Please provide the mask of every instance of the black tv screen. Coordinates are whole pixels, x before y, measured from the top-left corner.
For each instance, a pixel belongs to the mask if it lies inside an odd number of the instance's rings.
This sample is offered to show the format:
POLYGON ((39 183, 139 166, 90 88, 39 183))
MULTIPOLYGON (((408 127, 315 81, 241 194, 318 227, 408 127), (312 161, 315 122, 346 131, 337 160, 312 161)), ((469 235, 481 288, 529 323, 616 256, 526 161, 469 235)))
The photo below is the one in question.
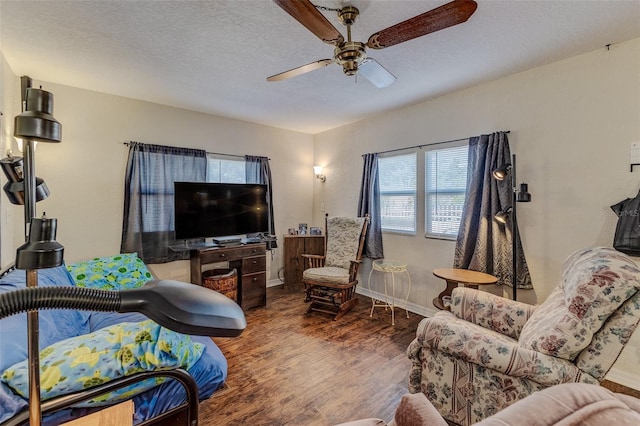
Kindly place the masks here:
POLYGON ((174 186, 175 204, 175 231, 177 240, 214 237, 221 237, 268 232, 268 209, 266 197, 267 185, 251 184, 206 183, 182 182, 175 182, 174 186))

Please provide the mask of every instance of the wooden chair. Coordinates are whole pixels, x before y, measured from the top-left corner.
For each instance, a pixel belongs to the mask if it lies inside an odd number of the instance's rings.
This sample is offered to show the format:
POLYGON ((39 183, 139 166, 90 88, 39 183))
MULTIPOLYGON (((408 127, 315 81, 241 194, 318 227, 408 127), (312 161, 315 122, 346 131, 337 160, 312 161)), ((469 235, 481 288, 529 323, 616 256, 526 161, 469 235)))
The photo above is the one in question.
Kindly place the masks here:
POLYGON ((316 311, 333 314, 336 321, 357 304, 355 289, 358 282, 356 278, 361 261, 368 222, 368 216, 352 218, 348 217, 330 217, 326 214, 325 221, 326 226, 325 255, 301 254, 304 259, 305 267, 303 278, 306 294, 305 302, 310 302, 307 314, 316 311))

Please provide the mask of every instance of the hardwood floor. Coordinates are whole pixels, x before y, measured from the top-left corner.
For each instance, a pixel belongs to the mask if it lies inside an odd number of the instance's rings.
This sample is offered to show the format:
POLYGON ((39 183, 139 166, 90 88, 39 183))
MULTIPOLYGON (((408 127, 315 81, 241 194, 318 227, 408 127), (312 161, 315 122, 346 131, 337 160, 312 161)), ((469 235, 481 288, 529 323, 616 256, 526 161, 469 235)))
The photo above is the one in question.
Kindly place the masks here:
POLYGON ((352 311, 336 322, 320 313, 305 315, 307 307, 302 292, 289 293, 278 287, 268 288, 267 307, 253 309, 247 312, 248 327, 239 338, 214 338, 227 358, 229 365, 228 388, 219 391, 200 405, 199 422, 203 426, 224 425, 332 425, 360 418, 375 417, 390 421, 401 396, 406 393, 410 362, 405 353, 408 344, 413 340, 417 326, 422 317, 411 312, 408 320, 403 311, 396 309, 396 326, 391 326, 390 312, 378 307, 372 318, 368 317, 371 306, 370 299, 359 295, 359 303, 352 311))
MULTIPOLYGON (((359 295, 359 303, 354 310, 335 322, 321 313, 305 314, 308 305, 303 302, 303 292, 289 293, 278 286, 267 290, 267 306, 246 312, 248 327, 239 338, 214 338, 227 358, 229 365, 228 386, 200 404, 199 424, 203 426, 231 426, 235 425, 268 426, 327 426, 361 418, 376 417, 390 421, 402 395, 406 393, 410 362, 405 354, 408 344, 413 340, 417 326, 422 317, 411 312, 408 320, 402 310, 396 310, 396 325, 391 327, 390 312, 377 307, 373 317, 369 317, 371 303, 369 298, 359 295)), ((640 392, 606 381, 602 385, 614 391, 640 397, 640 392)))

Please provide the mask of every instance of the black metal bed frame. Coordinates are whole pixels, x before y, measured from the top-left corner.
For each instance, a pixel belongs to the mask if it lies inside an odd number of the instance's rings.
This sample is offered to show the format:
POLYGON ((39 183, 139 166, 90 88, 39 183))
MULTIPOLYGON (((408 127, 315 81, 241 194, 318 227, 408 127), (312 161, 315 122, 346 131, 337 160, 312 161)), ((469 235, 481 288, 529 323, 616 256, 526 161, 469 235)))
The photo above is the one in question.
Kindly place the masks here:
MULTIPOLYGON (((177 380, 185 389, 187 400, 186 402, 155 417, 138 424, 137 426, 151 426, 186 409, 187 416, 186 421, 186 426, 198 426, 198 389, 194 379, 185 369, 174 369, 172 370, 165 370, 147 371, 116 379, 86 390, 50 399, 42 403, 41 408, 43 416, 64 409, 70 408, 77 404, 147 379, 157 377, 166 377, 177 380)), ((4 422, 0 426, 16 426, 28 424, 29 416, 29 410, 23 410, 12 418, 4 422)))

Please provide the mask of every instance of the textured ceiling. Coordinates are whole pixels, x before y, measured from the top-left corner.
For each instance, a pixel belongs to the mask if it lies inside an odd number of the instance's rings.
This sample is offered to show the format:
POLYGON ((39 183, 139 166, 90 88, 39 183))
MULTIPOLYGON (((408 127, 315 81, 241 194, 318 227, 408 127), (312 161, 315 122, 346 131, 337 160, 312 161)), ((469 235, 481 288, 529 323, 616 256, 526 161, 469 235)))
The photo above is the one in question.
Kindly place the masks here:
MULTIPOLYGON (((13 71, 19 75, 28 75, 37 81, 46 81, 309 133, 316 133, 386 111, 565 58, 640 37, 640 1, 543 1, 478 1, 477 11, 467 22, 402 44, 368 53, 397 76, 398 80, 388 88, 378 89, 362 78, 346 77, 336 64, 285 81, 267 82, 266 77, 313 61, 332 57, 332 46, 323 43, 270 0, 155 1, 0 1, 0 47, 13 71)), ((366 0, 314 0, 314 4, 334 8, 349 4, 359 7, 361 14, 352 31, 353 39, 365 42, 370 34, 441 5, 448 1, 366 0)), ((346 33, 333 12, 323 12, 339 31, 346 33)))

